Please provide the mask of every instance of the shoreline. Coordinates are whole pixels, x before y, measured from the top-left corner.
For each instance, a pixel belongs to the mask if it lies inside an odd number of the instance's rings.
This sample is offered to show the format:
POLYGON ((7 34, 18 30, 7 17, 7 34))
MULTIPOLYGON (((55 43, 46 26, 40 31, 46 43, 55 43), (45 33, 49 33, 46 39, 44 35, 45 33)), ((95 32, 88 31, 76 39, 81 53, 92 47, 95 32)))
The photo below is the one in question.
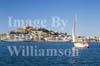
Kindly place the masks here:
MULTIPOLYGON (((59 40, 55 40, 43 41, 8 41, 0 40, 0 42, 49 42, 47 43, 52 42, 69 42, 74 43, 71 41, 65 41, 59 40)), ((92 42, 87 42, 90 43, 100 43, 100 41, 94 42, 90 41, 92 42)))

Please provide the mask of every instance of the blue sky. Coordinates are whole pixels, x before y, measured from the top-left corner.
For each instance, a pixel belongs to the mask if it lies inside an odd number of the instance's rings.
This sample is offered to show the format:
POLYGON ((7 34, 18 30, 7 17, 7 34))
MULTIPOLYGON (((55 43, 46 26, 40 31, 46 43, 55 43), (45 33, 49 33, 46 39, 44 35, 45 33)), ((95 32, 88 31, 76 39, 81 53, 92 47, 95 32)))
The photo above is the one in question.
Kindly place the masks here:
MULTIPOLYGON (((25 19, 30 18, 34 19, 37 18, 45 18, 49 20, 51 16, 58 16, 64 19, 67 19, 68 21, 68 23, 67 23, 65 28, 62 30, 58 29, 60 28, 54 29, 49 25, 48 24, 48 29, 49 29, 61 32, 68 32, 66 33, 71 34, 73 21, 74 21, 74 16, 76 12, 78 16, 78 22, 77 31, 78 35, 95 36, 100 36, 100 29, 99 31, 100 25, 100 0, 0 0, 0 33, 4 33, 9 31, 12 30, 17 29, 15 28, 9 28, 8 25, 8 16, 13 16, 15 18, 21 18, 25 19)), ((50 20, 49 23, 51 23, 50 20)))

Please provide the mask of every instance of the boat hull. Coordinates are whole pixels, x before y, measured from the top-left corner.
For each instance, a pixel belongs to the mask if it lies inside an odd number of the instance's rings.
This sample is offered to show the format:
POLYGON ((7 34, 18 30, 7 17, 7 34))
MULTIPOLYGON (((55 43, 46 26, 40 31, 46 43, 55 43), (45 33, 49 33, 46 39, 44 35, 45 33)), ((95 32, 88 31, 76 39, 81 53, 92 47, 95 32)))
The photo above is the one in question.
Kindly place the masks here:
POLYGON ((88 43, 74 43, 74 46, 78 48, 89 48, 88 43))

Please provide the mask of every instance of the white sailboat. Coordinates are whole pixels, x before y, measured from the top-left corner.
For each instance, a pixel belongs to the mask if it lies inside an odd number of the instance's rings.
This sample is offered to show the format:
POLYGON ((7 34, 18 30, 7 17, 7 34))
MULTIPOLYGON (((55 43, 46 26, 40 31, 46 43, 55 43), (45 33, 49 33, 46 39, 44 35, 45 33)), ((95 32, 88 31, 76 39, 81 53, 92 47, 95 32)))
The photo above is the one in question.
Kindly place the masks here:
POLYGON ((77 19, 77 15, 75 15, 75 19, 72 29, 72 39, 74 43, 74 47, 81 48, 89 48, 88 43, 87 42, 83 42, 82 40, 82 42, 78 42, 77 39, 75 32, 76 34, 76 27, 77 19))

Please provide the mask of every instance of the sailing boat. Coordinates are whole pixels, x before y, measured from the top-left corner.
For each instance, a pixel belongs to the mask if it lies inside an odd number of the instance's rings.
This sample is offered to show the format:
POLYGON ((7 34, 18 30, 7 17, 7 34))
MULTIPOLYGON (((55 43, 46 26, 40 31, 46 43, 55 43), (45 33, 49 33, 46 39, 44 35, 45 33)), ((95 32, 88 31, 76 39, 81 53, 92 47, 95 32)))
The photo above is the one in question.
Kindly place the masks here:
POLYGON ((89 42, 85 42, 83 41, 81 42, 77 41, 77 38, 75 33, 76 31, 76 27, 77 19, 77 15, 75 15, 75 19, 72 29, 72 39, 74 43, 74 47, 81 48, 89 48, 88 43, 89 42))

